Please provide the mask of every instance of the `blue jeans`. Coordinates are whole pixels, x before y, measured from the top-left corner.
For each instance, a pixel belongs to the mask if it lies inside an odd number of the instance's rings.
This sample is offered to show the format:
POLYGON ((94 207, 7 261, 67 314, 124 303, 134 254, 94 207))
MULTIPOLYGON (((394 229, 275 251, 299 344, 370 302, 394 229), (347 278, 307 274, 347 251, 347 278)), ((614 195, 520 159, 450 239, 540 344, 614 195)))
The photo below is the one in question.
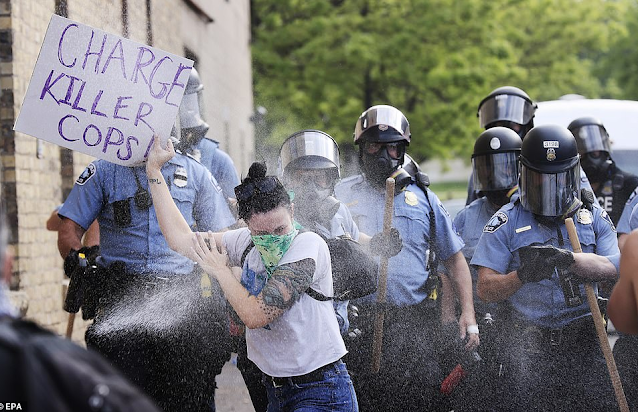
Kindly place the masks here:
POLYGON ((264 377, 263 383, 266 387, 268 398, 268 412, 307 411, 339 411, 358 412, 358 404, 351 379, 344 363, 340 361, 323 373, 323 380, 315 382, 300 384, 295 384, 292 380, 282 386, 276 387, 269 381, 268 377, 264 377))

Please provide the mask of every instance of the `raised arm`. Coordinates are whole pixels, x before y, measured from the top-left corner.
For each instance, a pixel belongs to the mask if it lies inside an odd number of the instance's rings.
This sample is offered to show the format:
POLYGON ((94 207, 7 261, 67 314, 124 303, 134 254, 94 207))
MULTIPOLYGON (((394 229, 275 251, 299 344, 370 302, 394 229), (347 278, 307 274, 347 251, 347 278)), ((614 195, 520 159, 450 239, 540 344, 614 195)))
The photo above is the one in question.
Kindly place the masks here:
POLYGON ((193 232, 176 205, 170 193, 165 180, 161 172, 162 166, 175 155, 175 153, 172 142, 168 140, 166 149, 162 148, 159 140, 156 136, 147 160, 146 169, 150 190, 153 200, 153 204, 159 224, 161 230, 170 248, 178 253, 189 258, 194 261, 196 260, 192 247, 193 232))

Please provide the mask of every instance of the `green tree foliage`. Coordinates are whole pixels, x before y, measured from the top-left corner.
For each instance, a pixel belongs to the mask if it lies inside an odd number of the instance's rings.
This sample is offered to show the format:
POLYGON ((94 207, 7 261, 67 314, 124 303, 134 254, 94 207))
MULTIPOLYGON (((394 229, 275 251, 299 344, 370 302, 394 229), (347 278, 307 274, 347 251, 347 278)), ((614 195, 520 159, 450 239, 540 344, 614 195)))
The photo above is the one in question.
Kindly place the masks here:
POLYGON ((613 84, 605 81, 607 69, 600 68, 615 35, 621 35, 626 3, 599 0, 397 0, 253 0, 253 61, 256 104, 268 108, 265 143, 277 146, 291 133, 302 128, 316 128, 326 131, 338 141, 343 152, 352 148, 352 133, 357 117, 368 107, 375 104, 390 104, 402 110, 410 122, 413 137, 408 152, 418 160, 434 157, 469 156, 476 136, 481 132, 476 116, 477 105, 495 87, 510 85, 521 87, 535 100, 551 100, 569 92, 594 97, 618 94, 613 84))

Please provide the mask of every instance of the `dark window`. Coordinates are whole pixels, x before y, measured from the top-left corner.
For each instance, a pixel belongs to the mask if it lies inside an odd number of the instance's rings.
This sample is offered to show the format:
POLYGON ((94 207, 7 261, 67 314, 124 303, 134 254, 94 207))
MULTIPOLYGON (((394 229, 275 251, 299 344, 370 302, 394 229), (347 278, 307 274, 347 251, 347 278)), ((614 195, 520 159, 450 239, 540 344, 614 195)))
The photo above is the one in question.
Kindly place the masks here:
POLYGON ((151 46, 153 45, 152 19, 151 0, 146 0, 146 26, 147 44, 151 46))
POLYGON ((63 17, 68 17, 68 1, 66 0, 56 0, 55 3, 55 14, 56 14, 63 17))
POLYGON ((121 11, 122 19, 122 33, 123 37, 128 38, 129 36, 129 26, 128 5, 128 0, 122 0, 122 7, 121 11))

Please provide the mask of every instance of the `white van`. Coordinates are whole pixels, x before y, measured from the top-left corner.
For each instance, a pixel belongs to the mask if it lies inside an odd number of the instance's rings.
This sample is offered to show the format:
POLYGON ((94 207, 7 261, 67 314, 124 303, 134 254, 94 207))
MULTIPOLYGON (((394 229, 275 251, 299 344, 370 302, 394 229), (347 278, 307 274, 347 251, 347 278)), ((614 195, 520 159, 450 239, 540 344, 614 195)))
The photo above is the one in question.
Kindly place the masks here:
POLYGON ((603 123, 610 136, 612 152, 612 158, 622 170, 638 175, 638 101, 603 99, 590 99, 566 96, 559 100, 539 102, 534 119, 534 125, 555 124, 567 127, 572 121, 580 117, 589 116, 597 118, 603 123))

